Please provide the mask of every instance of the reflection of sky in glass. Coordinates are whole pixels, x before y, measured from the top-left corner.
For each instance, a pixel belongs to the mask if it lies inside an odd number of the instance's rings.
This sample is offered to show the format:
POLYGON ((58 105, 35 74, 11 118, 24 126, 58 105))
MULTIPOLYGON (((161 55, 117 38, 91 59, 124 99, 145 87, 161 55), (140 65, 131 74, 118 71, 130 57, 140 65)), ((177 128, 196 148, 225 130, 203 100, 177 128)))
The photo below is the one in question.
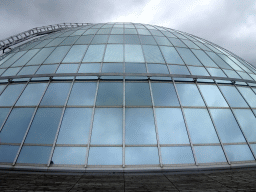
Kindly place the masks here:
POLYGON ((190 147, 161 147, 161 151, 163 164, 184 164, 193 163, 194 165, 194 160, 192 152, 190 147))

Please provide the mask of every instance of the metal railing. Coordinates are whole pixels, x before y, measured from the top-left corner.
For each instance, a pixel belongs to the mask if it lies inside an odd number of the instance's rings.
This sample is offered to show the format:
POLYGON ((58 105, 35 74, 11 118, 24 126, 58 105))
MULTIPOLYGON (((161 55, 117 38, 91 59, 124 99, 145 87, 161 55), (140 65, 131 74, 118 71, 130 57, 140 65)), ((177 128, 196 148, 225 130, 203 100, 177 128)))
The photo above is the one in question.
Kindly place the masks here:
POLYGON ((11 47, 12 46, 27 40, 32 38, 38 36, 51 33, 54 32, 69 28, 78 27, 86 25, 90 25, 92 23, 60 23, 62 24, 58 24, 45 26, 33 28, 29 30, 25 31, 13 36, 7 38, 2 40, 0 40, 0 50, 4 50, 11 47))

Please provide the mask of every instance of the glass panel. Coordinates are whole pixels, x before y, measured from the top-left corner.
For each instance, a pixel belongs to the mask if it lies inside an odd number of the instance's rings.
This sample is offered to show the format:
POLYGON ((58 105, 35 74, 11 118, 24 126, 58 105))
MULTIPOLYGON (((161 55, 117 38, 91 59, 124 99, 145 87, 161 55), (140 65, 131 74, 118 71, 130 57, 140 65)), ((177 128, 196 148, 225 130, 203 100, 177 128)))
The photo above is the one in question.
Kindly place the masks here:
POLYGON ((138 35, 125 35, 125 39, 123 40, 125 40, 125 44, 140 44, 140 43, 138 35))
POLYGON ((228 145, 224 146, 224 147, 228 157, 231 162, 234 161, 242 161, 255 160, 248 146, 246 145, 228 145))
POLYGON ((35 109, 33 108, 14 108, 11 113, 6 122, 0 134, 0 138, 1 142, 6 143, 21 143, 22 140, 27 129, 33 113, 35 109))
POLYGON ((1 68, 9 67, 11 65, 25 53, 27 51, 21 51, 17 53, 16 54, 1 65, 1 68))
POLYGON ((151 73, 156 73, 169 74, 169 72, 166 65, 156 64, 149 64, 147 65, 148 67, 148 72, 151 73))
POLYGON ((141 46, 139 45, 125 45, 125 61, 128 62, 145 62, 144 59, 141 46))
MULTIPOLYGON (((199 47, 195 45, 192 41, 188 40, 183 40, 184 43, 190 48, 195 49, 199 49, 199 47)), ((192 51, 194 51, 193 49, 192 51)))
POLYGON ((19 70, 20 72, 21 67, 18 67, 14 68, 9 68, 1 75, 4 76, 13 76, 17 74, 18 72, 19 70))
POLYGON ((59 63, 61 62, 63 58, 69 50, 70 48, 70 46, 60 46, 62 47, 57 47, 46 60, 44 63, 46 64, 53 63, 59 63))
POLYGON ((173 84, 167 83, 152 83, 152 89, 154 101, 154 105, 157 106, 179 106, 179 104, 175 90, 173 84))
POLYGON ((124 32, 123 33, 123 28, 113 28, 111 32, 111 34, 123 34, 124 32))
POLYGON ((101 62, 102 60, 105 47, 105 45, 90 45, 83 60, 83 62, 101 62))
POLYGON ((205 105, 197 88, 196 85, 192 84, 176 84, 177 89, 181 102, 182 105, 185 106, 205 106, 205 105))
POLYGON ((163 35, 160 31, 156 30, 151 30, 149 31, 153 34, 152 35, 160 36, 164 36, 163 35))
POLYGON ((229 109, 210 109, 210 111, 219 135, 223 143, 241 142, 245 142, 245 140, 237 123, 232 113, 229 109))
POLYGON ((78 30, 71 35, 69 36, 74 36, 79 35, 79 36, 83 34, 86 30, 78 30))
POLYGON ((38 66, 30 66, 28 67, 23 67, 19 73, 17 74, 20 75, 27 75, 34 74, 38 68, 38 66))
POLYGON ((202 62, 204 66, 211 67, 218 67, 209 57, 209 56, 205 54, 206 53, 201 50, 192 50, 193 52, 201 62, 202 62))
POLYGON ((212 52, 207 52, 207 53, 212 59, 219 67, 228 69, 232 69, 229 65, 222 60, 218 55, 212 52))
POLYGON ((126 136, 125 140, 126 144, 156 144, 156 137, 154 121, 152 108, 126 108, 125 117, 126 117, 125 121, 126 125, 125 127, 126 131, 125 136, 126 136))
POLYGON ((219 86, 221 90, 228 102, 231 107, 248 107, 248 106, 240 94, 235 87, 231 86, 219 86))
POLYGON ((213 126, 209 115, 206 109, 184 109, 185 116, 189 130, 191 137, 193 143, 219 143, 216 133, 213 126))
POLYGON ((74 43, 77 44, 84 44, 82 45, 86 44, 89 44, 94 36, 92 35, 85 35, 87 36, 82 36, 74 43))
POLYGON ((192 75, 206 76, 210 76, 209 75, 205 68, 201 67, 192 67, 190 66, 188 67, 192 75))
POLYGON ((64 105, 66 101, 67 97, 70 87, 71 84, 69 83, 51 83, 48 88, 44 96, 40 105, 49 105, 47 106, 56 105, 64 105))
POLYGON ((185 62, 185 63, 189 65, 193 65, 202 66, 202 65, 199 61, 189 49, 181 48, 177 48, 177 52, 178 51, 185 62))
POLYGON ((1 127, 8 114, 10 110, 10 108, 0 108, 0 127, 1 127))
POLYGON ((1 65, 11 57, 16 53, 10 53, 9 55, 4 58, 0 60, 0 65, 1 65))
POLYGON ((137 29, 139 34, 142 35, 151 35, 149 31, 145 29, 137 29))
POLYGON ((207 68, 207 69, 211 75, 212 76, 223 77, 227 77, 223 72, 221 69, 211 68, 207 68))
POLYGON ((104 58, 104 62, 123 62, 123 45, 118 45, 119 44, 115 45, 107 45, 107 46, 104 58))
POLYGON ((156 113, 156 118, 159 135, 159 139, 161 144, 188 144, 189 142, 186 129, 184 122, 183 116, 180 109, 170 108, 157 108, 155 109, 156 113))
POLYGON ((249 104, 251 107, 256 107, 256 96, 254 92, 249 88, 243 87, 238 87, 238 89, 249 104))
POLYGON ((91 120, 92 110, 91 108, 67 108, 65 111, 60 130, 58 137, 57 144, 87 144, 88 142, 88 138, 91 120))
POLYGON ((126 63, 125 66, 125 72, 128 73, 146 73, 146 68, 145 64, 133 63, 126 63))
POLYGON ((208 51, 210 51, 210 49, 200 42, 196 41, 193 42, 200 47, 202 49, 208 51))
POLYGON ((51 148, 53 147, 39 146, 23 146, 21 152, 17 161, 17 163, 28 163, 43 164, 47 164, 48 162, 49 157, 51 152, 51 148))
POLYGON ((206 102, 208 106, 213 107, 228 107, 228 106, 225 100, 217 87, 218 86, 212 85, 199 85, 199 87, 206 102))
POLYGON ((53 157, 52 158, 53 164, 77 164, 82 165, 80 164, 85 164, 86 151, 86 147, 56 147, 54 151, 53 157))
POLYGON ((176 38, 169 38, 169 39, 174 46, 181 47, 187 47, 183 42, 176 38))
POLYGON ((98 29, 100 30, 96 33, 99 34, 109 34, 111 29, 109 28, 105 29, 98 29))
POLYGON ((34 50, 30 50, 19 59, 12 65, 12 67, 17 66, 22 66, 26 64, 39 50, 40 49, 32 49, 34 50))
POLYGON ((251 110, 247 109, 233 109, 233 110, 238 121, 246 137, 249 142, 255 142, 256 140, 256 120, 254 115, 251 110))
POLYGON ((159 164, 158 150, 157 147, 126 147, 125 150, 125 164, 130 165, 136 165, 153 164, 159 164))
POLYGON ((63 38, 56 38, 52 40, 54 41, 52 41, 47 45, 45 46, 47 47, 56 46, 60 44, 65 38, 66 37, 61 37, 63 38))
POLYGON ((226 159, 222 149, 221 146, 194 146, 194 148, 198 164, 199 163, 213 163, 222 162, 226 162, 226 159))
POLYGON ((80 62, 82 58, 83 57, 85 52, 87 48, 87 45, 74 45, 70 50, 67 55, 62 62, 66 63, 71 62, 80 62))
POLYGON ((78 73, 99 73, 100 71, 101 64, 97 63, 92 63, 94 64, 81 64, 81 65, 79 69, 78 73))
POLYGON ((74 42, 80 37, 78 36, 70 36, 72 37, 68 37, 59 45, 70 45, 74 44, 74 42))
POLYGON ((36 73, 37 74, 48 74, 55 73, 56 69, 57 69, 58 65, 42 65, 36 73))
POLYGON ((122 144, 122 128, 123 130, 122 123, 123 119, 122 114, 122 108, 96 108, 92 132, 91 144, 122 144))
POLYGON ((33 48, 41 48, 45 46, 50 42, 53 40, 51 39, 47 39, 45 40, 44 40, 36 46, 33 48))
POLYGON ((28 65, 33 65, 42 64, 44 61, 50 54, 54 49, 54 47, 50 48, 44 48, 39 51, 27 64, 28 65))
POLYGON ((90 149, 88 163, 90 165, 121 165, 122 163, 122 148, 120 147, 91 147, 90 149))
MULTIPOLYGON (((99 30, 97 29, 88 29, 83 35, 93 34, 93 35, 99 30)), ((93 28, 101 28, 99 27, 94 27, 93 25, 93 28)))
POLYGON ((255 155, 256 153, 256 144, 252 144, 250 145, 255 155))
POLYGON ((43 93, 46 88, 47 84, 45 83, 39 83, 35 84, 29 84, 25 89, 21 96, 16 104, 16 106, 34 106, 39 104, 40 98, 41 98, 43 93))
POLYGON ((108 37, 108 35, 95 35, 95 36, 92 41, 91 44, 103 44, 107 43, 108 37))
POLYGON ((16 157, 17 152, 19 148, 19 146, 2 145, 1 145, 0 148, 0 162, 6 162, 11 163, 13 162, 15 157, 16 157))
POLYGON ((163 164, 186 164, 193 163, 194 165, 194 160, 192 152, 190 147, 161 147, 161 151, 163 164))
POLYGON ((72 89, 67 105, 75 105, 79 106, 86 105, 91 105, 91 107, 94 103, 95 94, 96 90, 96 83, 75 83, 72 88, 72 89))
POLYGON ((249 75, 243 72, 236 72, 244 79, 249 80, 253 80, 249 75))
POLYGON ((60 119, 62 111, 62 108, 39 108, 35 116, 27 136, 25 142, 25 143, 29 143, 48 144, 52 144, 55 138, 56 133, 60 119))
POLYGON ((15 102, 23 89, 24 89, 25 85, 26 84, 17 84, 13 85, 9 85, 4 91, 1 95, 0 98, 0 106, 12 106, 15 102))
POLYGON ((110 35, 109 38, 108 43, 120 43, 118 44, 123 43, 124 40, 123 35, 110 35))
POLYGON ((123 73, 123 63, 104 63, 102 69, 102 73, 123 73))
POLYGON ((171 74, 177 74, 186 75, 190 75, 190 74, 186 66, 171 65, 168 65, 170 70, 171 74))
POLYGON ((226 73, 229 78, 236 78, 241 79, 241 77, 234 71, 230 70, 226 70, 224 69, 225 74, 226 73))
POLYGON ((150 94, 149 85, 148 83, 126 83, 125 93, 126 95, 126 101, 125 101, 127 106, 152 106, 151 98, 150 94))
POLYGON ((170 37, 174 37, 175 39, 175 36, 171 33, 169 31, 165 31, 161 30, 161 31, 165 36, 170 37))
POLYGON ((146 36, 142 35, 140 36, 141 44, 146 45, 146 44, 153 45, 157 45, 156 41, 154 40, 153 36, 146 36))
POLYGON ((163 37, 155 36, 155 38, 158 44, 159 45, 172 46, 172 45, 166 37, 163 37))
POLYGON ((153 63, 165 63, 165 62, 159 49, 157 46, 145 45, 143 45, 143 47, 145 55, 146 62, 153 63))
POLYGON ((160 46, 160 48, 164 56, 167 63, 176 64, 184 64, 182 60, 179 55, 175 49, 176 48, 170 47, 160 46))
POLYGON ((136 29, 129 29, 125 28, 125 34, 137 34, 137 33, 136 29))
POLYGON ((218 54, 225 62, 229 64, 232 68, 236 70, 241 70, 239 71, 243 70, 238 66, 231 60, 225 55, 219 54, 218 54))
POLYGON ((78 68, 79 64, 61 64, 58 69, 56 73, 76 73, 78 68))

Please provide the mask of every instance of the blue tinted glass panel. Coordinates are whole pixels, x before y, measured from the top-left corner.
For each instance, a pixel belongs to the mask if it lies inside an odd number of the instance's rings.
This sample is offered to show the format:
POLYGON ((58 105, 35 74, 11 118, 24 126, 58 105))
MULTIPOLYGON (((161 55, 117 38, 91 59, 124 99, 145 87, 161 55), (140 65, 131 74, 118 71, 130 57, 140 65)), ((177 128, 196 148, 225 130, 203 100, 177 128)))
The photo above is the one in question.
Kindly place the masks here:
POLYGON ((233 110, 238 121, 245 135, 249 142, 255 142, 256 140, 256 120, 254 115, 251 110, 247 109, 235 109, 233 110))
POLYGON ((178 39, 174 38, 169 38, 169 39, 174 46, 181 47, 187 47, 183 42, 178 39))
POLYGON ((125 61, 128 62, 144 62, 144 59, 141 46, 139 45, 125 45, 125 61))
POLYGON ((228 157, 231 162, 234 161, 242 161, 255 160, 248 146, 249 145, 228 145, 224 146, 224 147, 228 157))
POLYGON ((10 53, 9 55, 4 58, 0 60, 0 65, 1 65, 6 61, 12 57, 15 53, 10 53))
POLYGON ((120 147, 91 147, 90 149, 88 163, 90 165, 121 165, 122 163, 122 148, 120 147))
POLYGON ((195 153, 197 160, 198 163, 213 163, 222 162, 226 162, 226 159, 222 149, 221 146, 194 146, 195 153))
POLYGON ((242 87, 238 87, 239 90, 243 96, 249 104, 251 107, 256 107, 256 96, 254 92, 249 88, 242 87))
POLYGON ((66 101, 67 97, 70 87, 70 83, 54 83, 50 84, 42 100, 40 105, 49 105, 47 106, 56 105, 64 105, 66 101))
POLYGON ((107 43, 108 37, 108 35, 95 35, 95 36, 92 41, 91 44, 102 44, 107 43))
POLYGON ((105 45, 90 45, 83 60, 83 62, 101 62, 102 60, 105 47, 105 45))
POLYGON ((68 37, 59 45, 70 45, 74 44, 74 42, 80 37, 78 36, 74 36, 72 37, 68 37))
POLYGON ((126 138, 125 140, 126 144, 156 144, 156 137, 154 121, 152 108, 126 108, 125 117, 125 123, 126 132, 125 134, 126 138))
POLYGON ((142 35, 151 35, 149 31, 145 29, 137 29, 139 34, 142 35))
POLYGON ((186 119, 188 127, 191 137, 193 143, 219 143, 217 136, 212 123, 209 115, 206 109, 184 109, 186 119))
POLYGON ((17 53, 16 54, 1 65, 2 68, 9 67, 11 65, 25 53, 27 51, 21 51, 17 53))
POLYGON ((62 108, 39 108, 35 116, 27 136, 25 143, 33 143, 48 144, 52 144, 54 140, 55 136, 61 116, 62 108))
POLYGON ((25 84, 17 84, 13 85, 9 85, 4 91, 1 95, 0 98, 0 106, 12 106, 14 104, 18 97, 21 93, 22 89, 23 90, 25 86, 25 84))
POLYGON ((123 45, 107 45, 107 46, 104 58, 104 62, 123 62, 123 45))
POLYGON ((93 126, 92 133, 91 143, 94 144, 122 144, 122 123, 123 119, 122 114, 122 108, 96 108, 95 113, 93 126))
POLYGON ((4 76, 14 76, 15 75, 20 71, 21 67, 18 67, 14 68, 9 68, 1 75, 4 76))
POLYGON ((145 45, 143 45, 143 48, 145 55, 146 62, 153 63, 165 63, 165 62, 159 49, 157 46, 145 45))
POLYGON ((129 29, 125 28, 125 34, 137 34, 137 33, 136 29, 129 29))
POLYGON ((38 105, 43 93, 46 88, 47 84, 45 83, 39 83, 35 84, 29 84, 25 89, 21 96, 16 104, 16 106, 29 106, 38 105))
POLYGON ((184 64, 184 63, 175 49, 175 48, 172 47, 160 46, 160 48, 164 56, 165 60, 167 63, 176 64, 184 64))
POLYGON ((169 40, 165 37, 163 37, 155 36, 155 40, 156 40, 158 45, 171 46, 172 46, 172 45, 169 40))
POLYGON ((227 86, 219 86, 221 90, 228 102, 231 107, 248 107, 248 106, 245 101, 235 87, 227 86))
POLYGON ((146 68, 145 64, 131 63, 126 63, 125 66, 125 72, 128 73, 146 73, 146 68))
POLYGON ((1 145, 0 148, 0 162, 6 162, 11 163, 13 162, 15 157, 16 157, 17 152, 19 148, 19 146, 2 145, 1 145))
POLYGON ((177 89, 181 102, 182 105, 185 106, 205 106, 205 105, 199 92, 196 86, 197 85, 191 84, 176 84, 177 89))
POLYGON ((48 162, 49 157, 51 152, 51 148, 53 147, 39 146, 23 146, 23 147, 20 153, 19 157, 17 161, 17 163, 25 163, 42 164, 47 164, 48 162))
POLYGON ((62 38, 57 38, 52 41, 47 45, 45 46, 47 47, 56 46, 60 44, 65 38, 66 37, 60 37, 62 38))
POLYGON ((177 50, 180 54, 186 64, 191 65, 193 65, 202 66, 202 65, 192 52, 188 49, 182 48, 177 48, 177 50))
POLYGON ((87 36, 82 36, 74 43, 77 44, 89 44, 91 41, 93 37, 93 35, 85 35, 87 36))
POLYGON ((171 65, 168 65, 170 70, 171 74, 179 74, 186 75, 190 75, 190 74, 186 66, 171 65))
POLYGON ((72 89, 67 105, 80 105, 78 106, 85 105, 93 105, 94 103, 96 88, 96 83, 75 83, 72 88, 72 89))
POLYGON ((10 108, 0 108, 0 127, 1 127, 8 114, 10 110, 10 108))
POLYGON ((79 65, 77 64, 61 64, 56 72, 57 73, 76 73, 79 65))
POLYGON ((169 74, 169 73, 168 69, 166 65, 158 64, 149 64, 147 65, 148 69, 148 72, 151 73, 156 73, 169 74))
POLYGON ((125 101, 127 106, 137 106, 135 105, 142 106, 150 106, 152 105, 150 93, 149 84, 147 83, 126 83, 125 93, 126 95, 126 101, 125 101))
POLYGON ((6 122, 0 134, 0 138, 1 142, 6 143, 20 143, 22 140, 27 129, 33 113, 34 112, 34 108, 14 108, 11 113, 6 122))
POLYGON ((175 90, 173 84, 167 83, 152 83, 152 89, 154 101, 154 105, 157 106, 179 106, 179 104, 175 90))
POLYGON ((201 67, 193 67, 189 66, 189 69, 192 75, 206 76, 210 76, 209 75, 205 68, 201 67))
POLYGON ((111 34, 123 34, 124 32, 123 33, 123 28, 113 28, 111 32, 111 34))
POLYGON ((161 147, 161 151, 163 164, 186 164, 193 163, 194 165, 194 160, 192 152, 190 147, 161 147))
POLYGON ((78 73, 98 73, 100 72, 100 68, 101 64, 97 63, 93 63, 95 64, 81 64, 80 68, 79 69, 78 73))
POLYGON ((256 144, 251 144, 251 147, 254 153, 255 155, 256 153, 256 144))
POLYGON ((67 108, 65 111, 60 130, 58 137, 57 144, 87 144, 88 142, 88 137, 90 126, 91 121, 92 109, 90 108, 67 108))
POLYGON ((121 83, 106 83, 102 82, 99 84, 99 88, 97 96, 96 105, 114 106, 118 105, 122 105, 123 103, 123 84, 121 83))
POLYGON ((229 78, 236 78, 241 79, 241 78, 235 71, 231 70, 226 70, 224 69, 225 74, 226 73, 229 78))
POLYGON ((223 77, 227 77, 223 72, 221 69, 211 68, 207 68, 207 69, 209 72, 211 76, 223 77))
POLYGON ((228 106, 225 100, 217 87, 218 86, 212 85, 199 85, 199 87, 206 102, 208 106, 213 107, 228 107, 228 106))
POLYGON ((245 140, 239 127, 232 113, 229 109, 210 109, 211 114, 216 127, 219 135, 223 143, 241 142, 245 142, 245 140))
POLYGON ((70 50, 62 62, 66 63, 71 62, 80 62, 82 58, 83 57, 85 52, 87 48, 87 45, 74 45, 70 50))
POLYGON ((38 66, 30 66, 28 67, 23 67, 19 73, 17 74, 20 75, 27 75, 34 74, 38 68, 38 66))
POLYGON ((63 58, 69 50, 70 48, 70 46, 60 46, 62 47, 57 47, 46 60, 47 61, 44 61, 45 64, 54 63, 59 63, 61 62, 63 58))
POLYGON ((86 151, 86 147, 56 147, 54 151, 53 157, 52 158, 53 164, 79 164, 77 165, 85 164, 86 151))
POLYGON ((193 52, 201 62, 202 62, 204 66, 211 67, 218 67, 209 57, 206 53, 201 50, 192 50, 193 52))
POLYGON ((155 109, 156 113, 156 118, 159 136, 160 143, 163 144, 188 144, 189 142, 185 125, 184 121, 183 116, 180 109, 170 108, 157 108, 155 109))
POLYGON ((26 64, 39 50, 40 49, 33 49, 35 50, 31 50, 29 51, 25 54, 11 66, 14 66, 12 67, 17 66, 22 66, 26 64))
MULTIPOLYGON (((184 43, 190 48, 195 49, 199 49, 199 47, 195 45, 192 41, 188 40, 183 40, 184 43)), ((193 50, 192 49, 192 51, 193 51, 193 50)))
POLYGON ((123 40, 125 40, 125 44, 140 44, 140 43, 138 35, 125 35, 125 39, 123 40))
POLYGON ((125 150, 125 164, 130 165, 137 165, 154 164, 159 164, 158 150, 157 147, 126 147, 125 150))
POLYGON ((147 45, 157 45, 156 41, 154 40, 153 36, 146 36, 142 35, 140 36, 141 44, 145 45, 149 44, 147 45))
POLYGON ((37 74, 46 74, 55 73, 56 69, 57 69, 58 65, 42 65, 38 70, 36 73, 37 74))
POLYGON ((247 73, 241 72, 236 72, 244 79, 249 80, 253 80, 247 73))
POLYGON ((200 47, 202 49, 208 51, 210 51, 210 49, 200 42, 196 41, 193 42, 200 47))
POLYGON ((53 40, 51 39, 48 39, 44 40, 40 43, 34 47, 32 48, 41 48, 45 46, 51 41, 53 40))
POLYGON ((236 70, 241 70, 239 71, 243 70, 238 66, 231 60, 225 55, 219 54, 218 54, 225 62, 229 64, 232 68, 236 70))
POLYGON ((207 52, 207 53, 212 59, 219 67, 228 69, 232 69, 229 65, 222 60, 218 55, 212 52, 207 52))
POLYGON ((124 40, 123 37, 123 35, 110 35, 109 38, 108 43, 117 43, 122 44, 124 40))

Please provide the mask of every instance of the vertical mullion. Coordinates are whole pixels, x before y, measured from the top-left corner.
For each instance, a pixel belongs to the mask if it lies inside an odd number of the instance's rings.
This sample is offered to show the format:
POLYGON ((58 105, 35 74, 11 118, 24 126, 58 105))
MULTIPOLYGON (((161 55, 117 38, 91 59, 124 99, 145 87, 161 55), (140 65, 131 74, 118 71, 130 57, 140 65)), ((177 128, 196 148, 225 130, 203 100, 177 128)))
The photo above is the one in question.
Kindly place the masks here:
POLYGON ((179 95, 177 89, 175 82, 172 77, 172 80, 176 94, 180 105, 184 121, 186 129, 188 136, 188 137, 190 144, 191 149, 193 154, 194 160, 196 165, 198 165, 197 160, 195 153, 194 147, 192 141, 188 127, 184 111, 179 95))
POLYGON ((195 82, 195 83, 203 100, 205 104, 207 110, 213 125, 218 138, 222 149, 224 153, 226 159, 229 165, 231 164, 226 153, 224 146, 220 137, 217 129, 212 116, 210 112, 209 108, 206 102, 200 89, 196 81, 195 82))
MULTIPOLYGON (((126 107, 125 100, 125 85, 126 81, 125 81, 126 76, 123 76, 123 123, 122 127, 123 131, 122 148, 122 167, 125 168, 125 105, 126 107)), ((122 42, 123 46, 123 71, 125 74, 125 52, 124 37, 125 39, 124 33, 125 29, 124 28, 124 23, 123 26, 123 44, 122 42)))
POLYGON ((30 128, 33 121, 36 113, 43 98, 45 94, 47 89, 48 89, 49 86, 51 81, 49 81, 47 86, 46 87, 44 92, 41 97, 39 102, 35 109, 30 121, 30 122, 27 129, 25 133, 22 141, 20 145, 19 149, 15 158, 12 165, 16 165, 15 164, 17 160, 19 155, 24 143, 30 128))
POLYGON ((85 163, 85 167, 87 167, 88 162, 88 158, 90 147, 91 138, 93 126, 94 116, 95 112, 96 102, 98 92, 99 84, 100 80, 98 80, 95 94, 94 103, 93 107, 91 120, 90 127, 89 135, 88 140, 86 155, 85 163))
POLYGON ((53 154, 56 144, 60 129, 64 115, 66 108, 71 92, 72 89, 74 84, 75 78, 73 78, 72 84, 71 84, 69 92, 67 96, 67 98, 63 108, 60 120, 58 126, 55 137, 52 147, 52 148, 49 158, 47 165, 49 168, 53 154))

